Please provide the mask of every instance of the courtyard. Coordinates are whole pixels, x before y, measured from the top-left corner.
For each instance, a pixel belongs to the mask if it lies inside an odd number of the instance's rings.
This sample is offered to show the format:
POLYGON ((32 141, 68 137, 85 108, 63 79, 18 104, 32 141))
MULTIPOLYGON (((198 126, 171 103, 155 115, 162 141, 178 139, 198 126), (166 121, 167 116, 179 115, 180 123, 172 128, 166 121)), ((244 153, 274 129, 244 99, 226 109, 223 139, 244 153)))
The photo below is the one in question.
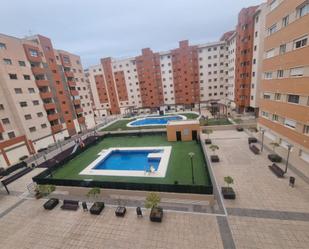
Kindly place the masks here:
MULTIPOLYGON (((165 211, 163 221, 159 224, 150 222, 148 217, 149 211, 144 209, 144 218, 137 218, 135 211, 136 205, 143 205, 143 200, 133 201, 123 199, 121 203, 129 208, 124 218, 116 218, 114 212, 118 201, 105 199, 106 207, 99 216, 93 216, 86 212, 83 212, 81 208, 75 212, 61 210, 59 204, 53 211, 45 211, 42 206, 46 199, 35 200, 28 192, 26 187, 31 181, 31 177, 39 173, 43 169, 36 169, 9 185, 11 195, 6 195, 4 190, 0 188, 0 230, 1 248, 47 248, 148 248, 162 249, 179 248, 242 248, 246 249, 277 248, 308 248, 309 240, 309 191, 308 176, 301 176, 292 169, 288 169, 288 174, 285 178, 279 179, 267 168, 270 162, 267 158, 268 150, 259 155, 255 155, 249 150, 247 141, 249 134, 232 130, 214 131, 210 136, 214 144, 220 146, 217 152, 221 162, 210 165, 216 180, 213 184, 219 187, 224 186, 223 177, 230 174, 234 179, 233 187, 237 195, 236 200, 222 200, 220 196, 216 196, 218 209, 200 208, 204 204, 192 203, 183 204, 172 200, 162 202, 165 211), (294 189, 288 185, 288 176, 296 176, 296 183, 294 189)), ((60 199, 76 198, 60 192, 53 194, 60 199)), ((208 135, 202 135, 204 139, 208 135)))

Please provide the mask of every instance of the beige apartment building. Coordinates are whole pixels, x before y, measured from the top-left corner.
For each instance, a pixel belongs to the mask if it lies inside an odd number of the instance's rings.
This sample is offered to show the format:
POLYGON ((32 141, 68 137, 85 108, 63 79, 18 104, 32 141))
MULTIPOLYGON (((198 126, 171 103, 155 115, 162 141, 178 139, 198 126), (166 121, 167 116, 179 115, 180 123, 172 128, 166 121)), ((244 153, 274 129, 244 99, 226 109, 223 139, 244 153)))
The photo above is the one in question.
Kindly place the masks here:
POLYGON ((259 128, 265 132, 266 142, 275 141, 281 145, 280 149, 284 154, 292 144, 291 154, 299 164, 305 163, 308 167, 309 159, 309 57, 309 2, 302 0, 273 0, 267 2, 268 11, 265 25, 267 32, 264 43, 264 58, 262 67, 263 77, 261 87, 260 112, 260 117, 258 122, 259 128))
POLYGON ((0 34, 0 167, 6 167, 18 161, 20 157, 34 153, 38 150, 83 130, 94 127, 94 118, 92 108, 92 100, 89 93, 89 87, 84 75, 83 70, 79 56, 60 50, 53 49, 51 41, 49 38, 39 35, 22 39, 2 34, 0 34))

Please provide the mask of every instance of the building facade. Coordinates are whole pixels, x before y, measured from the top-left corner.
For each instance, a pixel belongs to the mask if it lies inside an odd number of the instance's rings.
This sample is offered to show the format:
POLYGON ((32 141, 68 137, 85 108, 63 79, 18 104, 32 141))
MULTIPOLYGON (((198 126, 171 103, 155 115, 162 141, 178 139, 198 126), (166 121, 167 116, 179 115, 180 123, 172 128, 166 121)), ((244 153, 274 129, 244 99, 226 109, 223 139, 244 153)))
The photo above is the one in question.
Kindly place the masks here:
POLYGON ((276 142, 280 144, 279 150, 287 153, 288 148, 291 148, 291 156, 301 165, 304 161, 308 166, 309 160, 309 87, 308 83, 309 79, 309 48, 308 44, 309 18, 309 5, 308 1, 300 0, 289 1, 275 0, 267 2, 268 11, 265 24, 267 32, 264 43, 264 58, 262 67, 263 77, 261 86, 260 115, 258 122, 259 128, 265 135, 265 139, 269 142, 276 142))
POLYGON ((94 121, 91 103, 89 96, 89 88, 84 76, 83 70, 79 57, 75 55, 62 51, 54 49, 49 38, 39 35, 22 39, 0 34, 0 165, 6 167, 19 160, 20 157, 31 154, 67 136, 71 136, 84 129, 93 127, 94 121), (82 101, 81 98, 89 99, 89 101, 82 101))
POLYGON ((100 65, 89 67, 86 72, 91 88, 95 105, 95 111, 98 116, 104 116, 112 114, 123 113, 130 109, 142 109, 147 112, 148 111, 161 109, 170 110, 180 109, 186 107, 198 107, 201 103, 216 102, 226 102, 227 96, 228 72, 228 49, 226 40, 217 42, 197 45, 189 45, 189 41, 181 41, 178 48, 162 52, 154 52, 148 48, 142 49, 141 55, 132 58, 118 59, 106 58, 102 59, 100 65))

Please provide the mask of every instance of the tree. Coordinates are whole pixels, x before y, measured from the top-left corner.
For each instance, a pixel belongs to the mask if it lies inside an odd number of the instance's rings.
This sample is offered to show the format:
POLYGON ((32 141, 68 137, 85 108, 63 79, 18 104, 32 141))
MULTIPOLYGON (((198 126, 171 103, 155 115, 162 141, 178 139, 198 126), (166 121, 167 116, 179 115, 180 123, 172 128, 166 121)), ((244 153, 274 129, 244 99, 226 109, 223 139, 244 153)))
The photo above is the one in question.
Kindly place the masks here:
POLYGON ((37 193, 40 194, 42 195, 40 196, 46 196, 50 194, 51 192, 55 191, 56 187, 53 185, 37 185, 36 190, 37 193))
POLYGON ((274 154, 275 152, 275 148, 280 146, 279 143, 275 142, 271 142, 270 145, 272 146, 273 150, 274 154))
POLYGON ((228 187, 229 187, 229 185, 234 183, 234 181, 232 177, 230 176, 226 176, 225 178, 224 176, 224 181, 225 181, 228 187))
POLYGON ((214 132, 210 129, 207 129, 202 132, 206 134, 207 134, 207 138, 209 139, 209 135, 214 132))
POLYGON ((157 207, 161 200, 160 196, 158 194, 154 193, 149 193, 146 198, 145 205, 146 208, 152 208, 150 209, 157 207))
POLYGON ((211 149, 213 153, 220 148, 218 147, 220 146, 214 145, 216 144, 211 144, 209 147, 210 151, 211 149))
POLYGON ((87 196, 88 198, 92 198, 96 201, 97 200, 100 193, 101 193, 100 188, 95 187, 95 188, 90 189, 88 193, 87 192, 87 196))

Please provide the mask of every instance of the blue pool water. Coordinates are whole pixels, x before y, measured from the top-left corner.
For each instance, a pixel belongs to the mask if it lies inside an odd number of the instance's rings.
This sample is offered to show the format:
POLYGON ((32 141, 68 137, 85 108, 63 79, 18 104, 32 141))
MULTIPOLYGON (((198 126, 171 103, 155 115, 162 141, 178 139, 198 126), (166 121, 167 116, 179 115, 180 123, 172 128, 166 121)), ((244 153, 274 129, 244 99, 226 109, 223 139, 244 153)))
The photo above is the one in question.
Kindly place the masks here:
POLYGON ((169 122, 167 121, 178 120, 183 120, 183 117, 182 117, 178 115, 173 115, 175 116, 152 117, 148 117, 143 119, 139 119, 130 123, 130 126, 139 126, 156 125, 165 125, 169 122))
POLYGON ((157 170, 161 159, 159 158, 154 158, 148 159, 147 157, 149 153, 155 153, 162 152, 162 150, 135 150, 137 151, 131 150, 114 150, 95 166, 94 169, 100 170, 104 169, 105 170, 133 170, 140 171, 149 170, 152 165, 156 171, 157 170))

